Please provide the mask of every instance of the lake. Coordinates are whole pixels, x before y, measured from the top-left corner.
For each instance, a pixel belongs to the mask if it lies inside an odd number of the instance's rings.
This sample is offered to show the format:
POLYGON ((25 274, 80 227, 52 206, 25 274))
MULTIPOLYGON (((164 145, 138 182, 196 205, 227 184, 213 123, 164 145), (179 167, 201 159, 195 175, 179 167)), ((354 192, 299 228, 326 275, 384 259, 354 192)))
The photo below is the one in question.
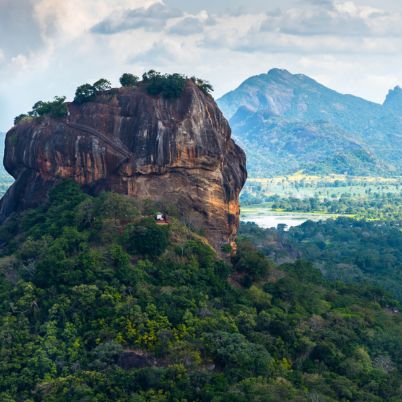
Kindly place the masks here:
POLYGON ((246 208, 244 212, 241 213, 241 218, 240 218, 242 222, 254 222, 259 226, 263 228, 276 228, 278 224, 285 224, 288 228, 298 226, 302 224, 308 220, 315 221, 326 220, 330 218, 336 218, 335 215, 322 214, 300 213, 290 213, 286 212, 282 213, 273 211, 267 208, 255 208, 254 212, 253 208, 246 208))

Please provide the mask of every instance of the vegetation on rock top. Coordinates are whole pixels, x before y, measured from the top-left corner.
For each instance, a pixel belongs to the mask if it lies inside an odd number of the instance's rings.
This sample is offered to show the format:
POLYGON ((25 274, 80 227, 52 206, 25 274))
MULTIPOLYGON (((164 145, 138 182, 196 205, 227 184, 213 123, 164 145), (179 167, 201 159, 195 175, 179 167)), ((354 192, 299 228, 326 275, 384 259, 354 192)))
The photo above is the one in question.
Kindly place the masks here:
POLYGON ((66 116, 68 112, 67 105, 65 101, 66 97, 55 96, 54 100, 49 102, 39 101, 34 104, 31 111, 26 114, 22 114, 16 117, 14 121, 14 125, 24 122, 29 121, 33 118, 48 115, 55 118, 66 116))
MULTIPOLYGON (((137 76, 130 73, 124 73, 119 80, 122 87, 129 87, 133 88, 141 84, 146 86, 147 93, 153 96, 162 96, 166 99, 176 99, 182 94, 187 80, 191 79, 205 94, 210 95, 213 90, 212 85, 207 81, 194 77, 189 78, 184 75, 176 73, 172 74, 162 74, 153 70, 151 70, 143 74, 141 82, 137 76)), ((38 101, 28 114, 21 114, 14 119, 15 126, 20 123, 29 121, 36 117, 49 116, 57 118, 67 116, 68 112, 66 97, 60 97, 56 96, 52 102, 38 101)), ((97 94, 107 91, 112 89, 111 83, 106 79, 102 78, 92 84, 87 83, 79 86, 76 90, 74 99, 74 103, 81 104, 94 100, 97 94)))
MULTIPOLYGON (((183 75, 175 73, 173 74, 162 74, 153 70, 150 70, 142 76, 143 80, 142 81, 146 86, 148 94, 156 96, 160 95, 167 99, 173 99, 180 96, 184 89, 186 82, 189 78, 183 75)), ((192 76, 191 79, 205 94, 209 94, 213 91, 213 87, 208 82, 192 76)))
POLYGON ((107 80, 102 78, 97 81, 93 84, 84 84, 78 87, 75 94, 74 103, 81 104, 93 100, 98 93, 106 91, 111 89, 111 83, 107 80))

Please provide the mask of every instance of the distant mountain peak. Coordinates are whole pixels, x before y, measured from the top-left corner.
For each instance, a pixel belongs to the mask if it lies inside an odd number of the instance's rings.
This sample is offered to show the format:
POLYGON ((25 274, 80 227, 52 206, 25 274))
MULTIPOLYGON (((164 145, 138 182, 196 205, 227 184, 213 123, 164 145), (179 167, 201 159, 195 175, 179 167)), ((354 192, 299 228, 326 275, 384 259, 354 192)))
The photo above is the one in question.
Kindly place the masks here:
POLYGON ((274 68, 265 73, 253 76, 244 81, 241 85, 218 100, 219 106, 230 121, 234 135, 246 149, 251 175, 259 177, 272 174, 287 174, 299 170, 310 172, 361 174, 359 175, 394 173, 400 171, 402 164, 400 157, 396 149, 400 149, 401 139, 399 134, 402 130, 402 88, 398 86, 390 91, 383 106, 352 95, 343 94, 327 87, 304 74, 293 74, 286 69, 274 68))
POLYGON ((290 81, 294 81, 305 80, 316 83, 316 81, 310 77, 306 75, 302 74, 294 74, 287 70, 288 69, 272 68, 267 72, 266 76, 271 79, 275 80, 277 79, 281 79, 290 81))
POLYGON ((289 70, 277 68, 272 68, 267 72, 268 76, 293 76, 293 74, 288 71, 289 70))
POLYGON ((402 93, 402 88, 398 85, 394 87, 395 88, 389 90, 389 94, 398 94, 402 93))
POLYGON ((383 105, 389 110, 393 110, 393 111, 401 113, 402 111, 402 89, 399 85, 397 86, 396 86, 392 89, 390 89, 387 95, 383 105))

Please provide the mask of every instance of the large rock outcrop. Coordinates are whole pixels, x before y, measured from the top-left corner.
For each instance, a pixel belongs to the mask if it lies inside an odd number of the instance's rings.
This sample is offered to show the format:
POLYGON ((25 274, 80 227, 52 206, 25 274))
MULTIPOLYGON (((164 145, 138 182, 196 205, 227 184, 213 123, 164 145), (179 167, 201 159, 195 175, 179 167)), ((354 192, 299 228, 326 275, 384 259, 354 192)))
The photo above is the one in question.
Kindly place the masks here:
POLYGON ((214 247, 234 240, 239 222, 239 194, 246 179, 245 153, 233 142, 229 125, 212 98, 201 91, 190 79, 180 98, 172 100, 148 95, 144 86, 116 89, 99 94, 94 101, 78 105, 69 103, 69 117, 55 119, 47 117, 20 124, 11 129, 7 134, 4 164, 7 170, 16 180, 2 200, 0 207, 0 222, 14 212, 36 206, 45 201, 49 190, 62 179, 69 178, 79 183, 89 192, 95 194, 104 191, 113 191, 135 197, 176 204, 181 214, 195 227, 203 229, 214 247))

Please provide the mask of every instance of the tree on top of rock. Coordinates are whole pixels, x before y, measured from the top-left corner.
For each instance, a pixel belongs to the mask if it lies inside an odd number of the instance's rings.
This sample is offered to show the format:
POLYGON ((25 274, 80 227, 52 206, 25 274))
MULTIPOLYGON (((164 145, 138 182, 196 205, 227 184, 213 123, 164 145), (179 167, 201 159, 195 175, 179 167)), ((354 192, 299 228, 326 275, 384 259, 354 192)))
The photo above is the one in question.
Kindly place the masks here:
POLYGON ((205 94, 210 95, 214 90, 212 85, 207 81, 193 76, 191 79, 205 94))
POLYGON ((147 91, 149 95, 155 96, 162 95, 166 99, 171 99, 178 98, 182 93, 185 87, 186 81, 187 78, 183 75, 177 73, 171 74, 162 74, 154 70, 150 70, 142 76, 144 82, 147 86, 147 91))
POLYGON ((31 111, 26 114, 22 114, 16 117, 14 121, 15 126, 21 122, 31 120, 32 118, 41 117, 47 115, 51 116, 56 118, 65 116, 68 114, 68 110, 66 102, 65 103, 66 97, 64 96, 55 96, 53 101, 39 101, 34 104, 31 111))
POLYGON ((102 78, 97 81, 92 85, 87 83, 82 85, 77 88, 75 95, 74 102, 80 104, 93 100, 96 94, 100 92, 106 91, 111 89, 111 85, 110 81, 102 78))
POLYGON ((101 78, 93 84, 93 87, 96 93, 97 92, 106 91, 111 89, 111 82, 103 78, 101 78))
POLYGON ((139 80, 139 77, 129 73, 124 73, 120 78, 120 82, 123 87, 135 87, 137 84, 139 80))

